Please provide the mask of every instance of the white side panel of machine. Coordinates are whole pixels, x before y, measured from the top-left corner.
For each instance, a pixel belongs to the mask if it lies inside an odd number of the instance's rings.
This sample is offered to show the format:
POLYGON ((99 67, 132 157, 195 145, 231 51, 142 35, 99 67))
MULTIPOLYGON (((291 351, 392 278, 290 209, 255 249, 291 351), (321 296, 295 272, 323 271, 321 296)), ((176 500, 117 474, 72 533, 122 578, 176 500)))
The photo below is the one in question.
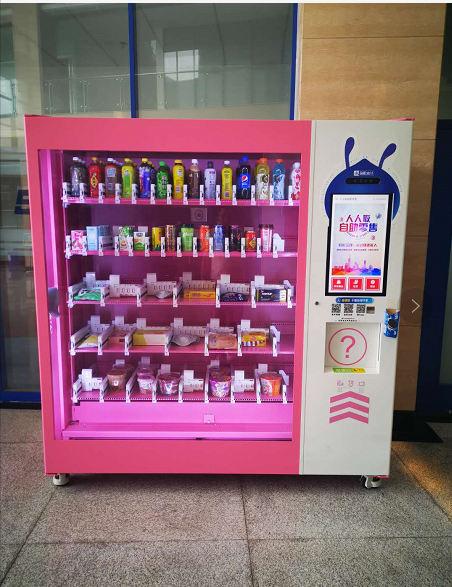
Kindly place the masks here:
POLYGON ((389 475, 389 469, 397 348, 398 318, 402 280, 413 123, 409 121, 318 121, 313 124, 313 151, 310 196, 311 231, 305 338, 307 358, 303 392, 302 437, 300 472, 304 474, 356 474, 389 475), (335 221, 330 228, 330 215, 335 221))

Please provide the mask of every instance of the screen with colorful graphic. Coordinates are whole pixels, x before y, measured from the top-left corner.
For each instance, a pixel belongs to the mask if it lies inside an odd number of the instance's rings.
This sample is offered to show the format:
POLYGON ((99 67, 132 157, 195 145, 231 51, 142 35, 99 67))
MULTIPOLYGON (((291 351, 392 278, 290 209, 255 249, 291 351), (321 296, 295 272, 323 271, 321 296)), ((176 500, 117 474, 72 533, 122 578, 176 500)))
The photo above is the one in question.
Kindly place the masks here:
POLYGON ((338 292, 383 294, 385 290, 385 266, 390 214, 390 195, 386 194, 364 195, 341 195, 333 194, 330 231, 330 240, 327 291, 330 295, 338 292))

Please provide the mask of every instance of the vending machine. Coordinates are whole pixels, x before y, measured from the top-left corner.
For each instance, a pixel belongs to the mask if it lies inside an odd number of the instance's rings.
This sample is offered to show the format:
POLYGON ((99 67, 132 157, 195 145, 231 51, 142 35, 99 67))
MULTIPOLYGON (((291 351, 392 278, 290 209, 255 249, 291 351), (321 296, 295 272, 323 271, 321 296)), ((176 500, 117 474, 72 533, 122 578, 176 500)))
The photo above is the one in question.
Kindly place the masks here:
POLYGON ((221 121, 54 118, 27 116, 25 122, 35 280, 42 404, 45 472, 59 485, 66 484, 71 473, 209 473, 358 475, 365 488, 377 487, 389 473, 392 420, 413 121, 221 121))

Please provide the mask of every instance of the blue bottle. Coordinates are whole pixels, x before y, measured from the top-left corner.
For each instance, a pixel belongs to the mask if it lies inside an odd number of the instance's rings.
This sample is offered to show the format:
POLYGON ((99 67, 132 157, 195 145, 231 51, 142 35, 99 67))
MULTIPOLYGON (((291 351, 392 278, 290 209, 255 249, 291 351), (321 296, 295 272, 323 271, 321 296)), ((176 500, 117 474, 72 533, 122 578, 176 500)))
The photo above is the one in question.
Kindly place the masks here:
POLYGON ((239 165, 236 170, 236 199, 251 199, 251 167, 248 163, 248 157, 244 155, 239 161, 239 165))
POLYGON ((143 158, 142 163, 139 168, 140 198, 150 198, 151 182, 151 168, 148 162, 148 158, 143 158))
POLYGON ((276 164, 273 169, 273 196, 274 200, 285 200, 285 183, 286 173, 285 168, 283 164, 283 159, 276 159, 276 164))

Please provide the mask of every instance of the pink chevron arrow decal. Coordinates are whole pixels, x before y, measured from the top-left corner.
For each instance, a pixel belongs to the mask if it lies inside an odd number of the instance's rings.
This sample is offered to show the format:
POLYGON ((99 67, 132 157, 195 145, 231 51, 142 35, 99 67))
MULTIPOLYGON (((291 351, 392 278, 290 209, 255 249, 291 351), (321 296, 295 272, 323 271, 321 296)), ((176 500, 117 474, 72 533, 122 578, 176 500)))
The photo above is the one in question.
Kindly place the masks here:
POLYGON ((332 396, 330 399, 330 403, 332 403, 343 399, 350 398, 362 401, 367 403, 371 402, 370 401, 368 397, 358 393, 351 391, 347 391, 347 392, 339 394, 339 395, 332 396))
POLYGON ((354 402, 346 402, 337 405, 330 408, 330 413, 333 413, 341 410, 347 408, 353 408, 368 414, 369 413, 369 409, 367 406, 363 406, 354 402))
POLYGON ((332 416, 329 421, 331 423, 337 422, 337 421, 349 418, 368 424, 368 418, 364 416, 349 411, 342 414, 339 414, 335 416, 332 416))

